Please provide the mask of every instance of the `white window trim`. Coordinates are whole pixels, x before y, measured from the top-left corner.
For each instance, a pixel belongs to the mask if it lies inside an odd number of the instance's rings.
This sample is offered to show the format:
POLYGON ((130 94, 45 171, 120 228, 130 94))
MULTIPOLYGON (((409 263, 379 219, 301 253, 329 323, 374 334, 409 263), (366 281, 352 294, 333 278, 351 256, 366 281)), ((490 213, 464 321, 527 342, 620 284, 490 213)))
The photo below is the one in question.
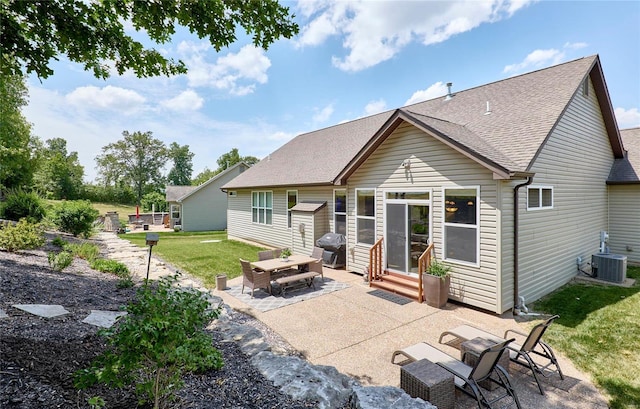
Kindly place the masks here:
POLYGON ((377 240, 376 212, 377 209, 376 202, 377 193, 376 188, 355 188, 355 205, 354 209, 355 219, 355 236, 356 244, 358 245, 370 247, 374 245, 377 240), (374 216, 358 216, 358 191, 373 191, 374 205, 374 216), (373 243, 367 243, 359 242, 358 240, 359 224, 361 219, 374 221, 374 238, 373 243))
POLYGON ((531 185, 527 187, 527 195, 526 199, 527 203, 527 211, 532 211, 549 210, 554 208, 554 203, 555 199, 554 194, 554 190, 553 186, 547 185, 531 185), (533 189, 538 189, 539 193, 538 195, 539 201, 539 206, 535 207, 531 207, 529 203, 529 191, 533 189), (545 189, 551 190, 551 206, 543 206, 542 199, 542 191, 545 189))
POLYGON ((286 192, 285 201, 287 208, 287 229, 291 229, 292 228, 291 223, 292 225, 292 221, 290 213, 291 213, 291 209, 289 207, 288 209, 289 195, 291 193, 295 193, 296 201, 296 205, 298 202, 298 190, 287 190, 286 192))
POLYGON ((171 218, 171 219, 176 220, 182 219, 181 218, 181 205, 179 204, 171 204, 170 208, 171 218), (174 213, 178 213, 178 217, 176 218, 173 217, 174 213), (174 210, 175 207, 178 210, 174 210))
POLYGON ((442 207, 441 214, 441 218, 443 226, 442 231, 442 244, 443 248, 442 253, 442 259, 452 264, 465 265, 465 266, 480 267, 480 209, 481 205, 480 194, 480 185, 474 186, 458 186, 442 187, 442 196, 441 203, 442 207), (467 189, 476 189, 476 224, 474 225, 455 223, 446 223, 445 210, 446 190, 464 190, 467 189), (462 260, 452 259, 446 258, 446 227, 448 226, 476 229, 476 262, 474 263, 462 260))
POLYGON ((345 216, 345 223, 348 229, 347 216, 348 202, 347 189, 334 189, 333 192, 333 232, 336 233, 336 227, 337 223, 336 219, 336 215, 345 216), (335 207, 336 199, 336 192, 344 192, 345 202, 345 211, 343 212, 337 212, 335 207))
MULTIPOLYGON (((255 191, 251 191, 251 214, 252 224, 267 226, 273 226, 273 191, 265 190, 257 190, 255 191), (271 193, 271 207, 266 207, 266 206, 262 208, 258 206, 254 206, 253 199, 254 193, 271 193), (265 210, 270 209, 272 218, 270 223, 266 223, 266 210, 265 213, 265 222, 261 223, 258 221, 253 221, 253 209, 256 208, 260 211, 261 210, 265 210)), ((266 196, 265 201, 266 203, 266 196)), ((258 219, 259 221, 259 216, 258 219)))

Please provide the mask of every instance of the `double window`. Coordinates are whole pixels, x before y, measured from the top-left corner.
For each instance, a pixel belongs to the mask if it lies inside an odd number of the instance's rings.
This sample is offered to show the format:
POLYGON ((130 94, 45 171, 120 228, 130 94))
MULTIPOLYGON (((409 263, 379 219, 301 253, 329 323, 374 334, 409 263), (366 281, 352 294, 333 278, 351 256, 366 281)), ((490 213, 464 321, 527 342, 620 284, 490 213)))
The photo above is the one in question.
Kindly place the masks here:
POLYGON ((553 188, 549 186, 529 186, 527 192, 527 210, 553 209, 553 188))
POLYGON ((448 261, 455 261, 477 265, 479 264, 479 187, 474 187, 470 188, 444 188, 444 259, 448 261))
POLYGON ((356 189, 356 239, 358 243, 374 245, 375 241, 375 189, 356 189))
POLYGON ((334 233, 346 235, 346 225, 347 205, 346 200, 347 196, 346 194, 346 190, 334 190, 334 233))
POLYGON ((273 193, 270 191, 253 191, 252 194, 252 222, 254 223, 270 225, 272 224, 273 202, 273 193))

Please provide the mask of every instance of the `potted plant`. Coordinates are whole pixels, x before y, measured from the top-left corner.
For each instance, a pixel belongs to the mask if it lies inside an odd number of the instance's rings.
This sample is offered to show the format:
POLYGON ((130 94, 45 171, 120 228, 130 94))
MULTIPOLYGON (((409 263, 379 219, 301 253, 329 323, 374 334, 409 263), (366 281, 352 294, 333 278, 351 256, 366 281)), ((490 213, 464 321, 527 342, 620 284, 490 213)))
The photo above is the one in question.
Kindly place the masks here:
POLYGON ((281 257, 284 261, 288 261, 289 256, 292 254, 291 250, 288 248, 283 248, 281 252, 281 257))
POLYGON ((439 262, 434 258, 426 272, 423 275, 423 288, 425 300, 428 305, 438 308, 442 308, 447 303, 450 284, 450 278, 449 274, 451 267, 441 262, 439 262))

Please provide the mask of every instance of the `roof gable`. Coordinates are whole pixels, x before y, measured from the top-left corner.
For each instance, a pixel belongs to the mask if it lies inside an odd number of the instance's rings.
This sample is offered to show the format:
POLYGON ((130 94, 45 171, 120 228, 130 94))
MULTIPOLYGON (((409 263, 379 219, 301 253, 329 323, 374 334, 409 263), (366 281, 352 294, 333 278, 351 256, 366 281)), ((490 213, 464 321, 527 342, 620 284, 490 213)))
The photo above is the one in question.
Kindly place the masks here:
POLYGON ((167 185, 165 188, 165 197, 167 202, 177 202, 180 198, 196 189, 198 186, 167 185))
POLYGON ((614 154, 622 158, 622 146, 598 56, 591 56, 455 93, 452 98, 438 98, 298 136, 228 184, 223 188, 344 184, 347 178, 366 158, 402 121, 409 122, 495 172, 501 177, 518 177, 530 175, 529 171, 535 159, 572 99, 581 88, 582 81, 590 75, 596 92, 614 154))

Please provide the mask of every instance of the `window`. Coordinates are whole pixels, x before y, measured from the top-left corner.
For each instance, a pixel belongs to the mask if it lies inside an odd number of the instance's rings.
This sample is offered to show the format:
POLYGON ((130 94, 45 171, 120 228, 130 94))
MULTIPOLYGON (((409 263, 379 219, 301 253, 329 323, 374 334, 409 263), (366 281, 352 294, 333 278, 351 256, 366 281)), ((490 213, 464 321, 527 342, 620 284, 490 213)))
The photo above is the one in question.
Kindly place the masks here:
POLYGON ((590 86, 588 77, 583 81, 582 86, 582 93, 584 97, 588 97, 589 95, 589 86, 590 86))
POLYGON ((252 193, 252 219, 253 223, 272 225, 272 192, 268 191, 256 191, 252 193))
POLYGON ((534 210, 549 209, 553 208, 553 188, 545 186, 529 186, 527 192, 527 210, 534 210))
POLYGON ((356 189, 356 239, 358 243, 369 244, 374 244, 375 240, 375 189, 356 189))
POLYGON ((448 261, 456 261, 478 265, 479 257, 479 207, 478 203, 479 193, 479 187, 472 188, 444 188, 444 259, 448 261))
POLYGON ((175 220, 179 220, 180 218, 180 208, 181 206, 177 204, 172 204, 171 207, 171 218, 175 220))
POLYGON ((237 192, 235 191, 228 191, 228 196, 231 197, 235 197, 237 196, 237 192))
POLYGON ((297 199, 298 195, 297 191, 293 190, 295 191, 287 191, 287 204, 288 222, 287 227, 290 229, 292 225, 292 217, 291 208, 293 208, 297 203, 297 199))
POLYGON ((346 190, 334 190, 334 233, 346 235, 346 217, 347 211, 346 194, 346 190))

